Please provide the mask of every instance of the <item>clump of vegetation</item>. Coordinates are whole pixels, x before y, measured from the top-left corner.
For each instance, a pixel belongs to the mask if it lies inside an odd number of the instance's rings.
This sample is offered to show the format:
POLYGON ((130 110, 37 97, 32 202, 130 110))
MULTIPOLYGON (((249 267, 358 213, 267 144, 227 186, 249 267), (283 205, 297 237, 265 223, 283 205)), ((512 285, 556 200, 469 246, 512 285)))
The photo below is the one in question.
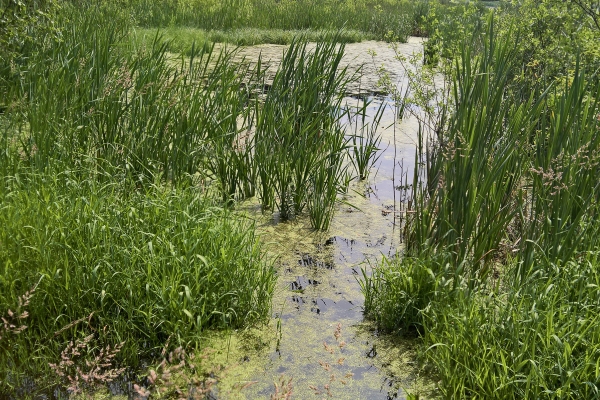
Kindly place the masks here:
MULTIPOLYGON (((515 79, 515 68, 520 67, 521 48, 513 46, 515 31, 495 32, 492 18, 485 33, 477 31, 463 43, 461 52, 453 53, 451 104, 438 112, 449 112, 447 123, 433 132, 433 139, 422 138, 418 148, 412 200, 406 230, 407 249, 404 255, 383 261, 370 277, 366 272, 362 282, 366 313, 385 330, 420 335, 423 341, 422 357, 440 379, 440 391, 449 398, 597 398, 600 384, 597 363, 600 346, 600 320, 591 312, 598 307, 598 180, 600 88, 596 74, 583 71, 595 65, 581 58, 565 80, 542 91, 533 91, 522 101, 514 102, 524 86, 540 88, 537 83, 515 79)), ((557 81, 556 71, 545 74, 548 83, 557 81)))
POLYGON ((420 19, 427 8, 427 2, 385 1, 363 0, 359 1, 307 0, 294 1, 290 0, 238 0, 226 1, 204 0, 170 1, 157 2, 142 0, 135 0, 127 5, 141 26, 150 27, 182 26, 198 28, 208 31, 219 31, 234 32, 240 29, 253 28, 264 30, 281 30, 285 31, 304 30, 338 30, 344 28, 361 32, 371 39, 405 41, 412 32, 419 32, 420 19))
POLYGON ((360 180, 365 179, 369 176, 370 171, 381 155, 378 151, 381 150, 381 146, 382 138, 378 131, 384 111, 388 105, 384 102, 381 103, 371 121, 367 121, 367 108, 371 105, 371 101, 365 101, 356 112, 354 124, 354 133, 351 137, 352 158, 351 159, 357 175, 360 180))
POLYGON ((5 102, 8 94, 6 85, 14 76, 18 69, 27 59, 38 45, 36 41, 44 37, 52 37, 56 35, 56 30, 52 23, 55 16, 60 7, 60 0, 39 0, 33 1, 1 0, 0 5, 0 54, 2 58, 0 65, 0 111, 8 106, 5 102))
POLYGON ((292 43, 288 49, 257 117, 254 145, 255 151, 256 172, 260 182, 259 196, 265 209, 276 208, 284 219, 301 213, 306 206, 314 228, 325 229, 329 226, 338 193, 344 190, 344 180, 347 140, 341 122, 342 114, 342 91, 349 80, 345 70, 340 68, 340 62, 344 52, 344 45, 336 45, 336 40, 320 43, 313 49, 309 49, 307 42, 303 40, 292 43))
POLYGON ((89 355, 92 344, 95 334, 91 334, 86 337, 76 342, 71 341, 61 353, 61 360, 58 364, 50 363, 49 366, 56 375, 68 382, 67 391, 73 395, 82 394, 84 390, 88 390, 92 389, 97 385, 107 384, 111 382, 125 371, 125 368, 114 368, 112 365, 116 356, 120 351, 124 343, 117 344, 113 348, 109 345, 102 349, 95 355, 89 355))

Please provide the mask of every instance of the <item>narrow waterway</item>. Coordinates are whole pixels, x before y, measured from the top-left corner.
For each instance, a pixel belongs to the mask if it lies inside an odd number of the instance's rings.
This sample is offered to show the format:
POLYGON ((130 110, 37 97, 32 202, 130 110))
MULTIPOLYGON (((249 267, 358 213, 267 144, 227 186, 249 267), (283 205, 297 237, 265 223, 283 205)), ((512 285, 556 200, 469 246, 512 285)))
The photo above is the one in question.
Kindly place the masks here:
MULTIPOLYGON (((259 205, 253 202, 244 203, 240 208, 256 221, 258 230, 271 257, 276 257, 275 265, 278 275, 278 282, 273 301, 273 317, 268 325, 230 334, 225 338, 213 338, 208 344, 213 350, 205 362, 228 367, 218 374, 220 382, 215 396, 221 398, 268 398, 276 392, 281 396, 291 388, 293 398, 379 399, 406 398, 406 390, 426 398, 435 394, 433 383, 421 373, 416 361, 415 341, 379 334, 369 322, 364 320, 362 307, 364 301, 359 282, 363 273, 369 274, 381 257, 394 255, 401 247, 402 210, 405 192, 403 188, 412 178, 418 121, 409 115, 397 121, 394 105, 384 97, 373 97, 367 111, 371 119, 383 102, 386 108, 377 133, 382 135, 380 156, 368 179, 352 183, 349 193, 337 210, 328 232, 313 232, 307 219, 300 218, 280 224, 276 216, 261 214, 259 205)), ((388 44, 379 42, 365 42, 347 46, 344 61, 352 71, 362 65, 362 79, 348 91, 359 96, 347 98, 347 105, 361 107, 365 94, 377 93, 378 68, 385 67, 396 84, 403 85, 403 67, 388 44)), ((245 48, 241 51, 246 59, 255 59, 259 53, 275 65, 285 46, 266 45, 245 48)), ((413 39, 397 49, 407 55, 422 51, 420 39, 413 39)), ((353 133, 354 122, 348 121, 348 135, 353 133)))

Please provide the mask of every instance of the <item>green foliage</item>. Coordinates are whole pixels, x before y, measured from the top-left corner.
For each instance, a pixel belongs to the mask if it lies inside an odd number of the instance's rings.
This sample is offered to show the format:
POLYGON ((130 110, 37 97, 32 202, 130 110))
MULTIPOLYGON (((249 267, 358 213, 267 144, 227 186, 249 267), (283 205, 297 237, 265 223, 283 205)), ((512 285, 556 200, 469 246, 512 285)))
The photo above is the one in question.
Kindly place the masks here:
POLYGON ((466 261, 472 266, 474 275, 487 273, 487 265, 505 234, 506 230, 516 211, 513 207, 513 196, 520 182, 523 166, 522 153, 517 150, 528 138, 539 116, 542 107, 531 100, 524 104, 514 105, 505 101, 505 92, 510 73, 510 46, 507 40, 496 39, 491 21, 481 55, 472 56, 468 44, 464 45, 460 61, 455 62, 453 89, 453 102, 455 106, 446 129, 437 136, 438 141, 430 153, 419 157, 426 162, 427 182, 413 182, 420 192, 416 192, 415 218, 409 228, 408 247, 415 255, 432 250, 450 252, 454 258, 453 265, 459 265, 466 261))
POLYGON ((158 2, 145 0, 137 0, 128 3, 132 13, 137 19, 140 25, 148 27, 184 26, 201 28, 207 31, 229 31, 244 28, 255 28, 263 30, 337 30, 344 28, 357 31, 380 40, 396 40, 405 41, 414 28, 414 20, 423 14, 422 4, 402 1, 385 1, 363 0, 359 1, 315 0, 233 0, 223 1, 207 0, 165 1, 158 2))
POLYGON ((225 51, 213 53, 211 46, 191 47, 189 59, 171 60, 167 52, 168 46, 156 35, 150 46, 130 49, 124 39, 129 27, 127 20, 101 9, 91 8, 82 13, 70 9, 61 41, 33 58, 24 70, 22 79, 17 88, 20 99, 28 99, 27 107, 12 115, 20 123, 19 132, 11 139, 19 142, 24 162, 41 170, 45 169, 57 159, 68 165, 79 165, 92 156, 99 168, 107 172, 116 167, 115 174, 125 174, 139 180, 152 180, 156 176, 172 182, 188 182, 191 176, 202 169, 207 142, 217 137, 236 135, 238 130, 237 119, 244 117, 247 94, 239 90, 245 73, 244 68, 231 63, 232 54, 225 51))
POLYGON ((101 341, 126 344, 118 356, 126 365, 136 366, 141 358, 148 357, 172 335, 180 342, 197 341, 205 328, 236 328, 268 316, 275 279, 270 266, 263 258, 251 224, 241 218, 214 206, 195 189, 171 189, 150 184, 141 191, 118 183, 95 184, 93 179, 80 180, 75 172, 67 170, 53 176, 43 174, 9 178, 8 188, 1 197, 0 220, 3 228, 0 232, 0 314, 12 305, 12 300, 39 282, 29 308, 28 328, 9 342, 0 342, 1 392, 15 386, 22 374, 31 377, 48 376, 47 363, 56 361, 64 343, 80 332, 99 331, 101 341), (34 353, 37 361, 23 363, 34 353), (86 321, 70 327, 74 321, 86 321))
POLYGON ((371 169, 378 159, 381 153, 377 154, 380 149, 382 138, 377 132, 380 123, 387 104, 382 102, 376 112, 371 121, 367 123, 367 110, 371 103, 370 101, 365 101, 357 111, 355 119, 354 134, 351 136, 352 140, 352 162, 355 168, 358 178, 362 180, 367 178, 371 169))
POLYGON ((127 16, 105 5, 77 8, 66 5, 54 21, 61 40, 40 41, 15 69, 15 79, 4 83, 15 104, 0 114, 0 316, 26 315, 16 300, 32 287, 36 287, 27 308, 26 329, 10 328, 10 335, 0 334, 0 394, 17 397, 25 382, 34 382, 33 393, 57 383, 48 363, 57 363, 67 342, 93 334, 98 348, 125 342, 117 357, 120 365, 135 368, 144 359, 154 358, 169 336, 182 346, 201 346, 202 330, 239 328, 268 317, 275 276, 269 262, 264 259, 251 222, 220 207, 210 196, 214 191, 199 183, 211 176, 206 154, 213 144, 238 133, 237 118, 248 113, 248 94, 240 89, 247 67, 232 65, 230 53, 212 54, 212 48, 192 49, 190 59, 173 60, 168 57, 166 45, 157 37, 149 47, 131 47, 125 39, 131 24, 127 16))
POLYGON ((522 195, 529 206, 521 211, 522 224, 526 230, 521 248, 524 261, 521 273, 525 277, 537 269, 536 264, 540 262, 544 265, 548 263, 565 264, 583 250, 591 250, 599 229, 597 222, 600 183, 597 178, 600 159, 600 139, 597 134, 600 124, 600 83, 588 82, 584 72, 577 70, 570 84, 560 89, 561 95, 555 94, 554 101, 548 107, 548 118, 541 121, 533 137, 532 154, 527 180, 532 184, 522 195))
MULTIPOLYGON (((503 2, 501 9, 501 29, 512 34, 517 45, 517 50, 515 78, 525 97, 534 87, 544 87, 556 80, 564 77, 574 71, 577 61, 591 72, 599 67, 600 50, 597 44, 600 40, 600 28, 596 26, 583 10, 577 5, 578 1, 564 1, 548 0, 538 1, 527 0, 520 2, 503 2)), ((584 0, 579 3, 592 5, 593 1, 584 0)))
POLYGON ((195 28, 173 27, 169 27, 161 29, 147 28, 140 28, 136 27, 130 31, 130 40, 136 48, 152 48, 153 43, 157 36, 163 41, 167 43, 167 51, 172 53, 190 56, 192 52, 192 48, 198 48, 205 47, 209 49, 211 45, 206 32, 195 28))
MULTIPOLYGON (((461 2, 453 4, 445 4, 442 2, 430 2, 427 12, 419 17, 423 22, 421 24, 428 39, 424 46, 424 64, 437 65, 441 57, 446 58, 453 58, 459 55, 463 41, 472 37, 472 33, 476 31, 486 31, 482 29, 484 17, 489 11, 478 2, 461 2)), ((471 42, 470 47, 474 50, 475 42, 471 42)))
MULTIPOLYGON (((600 349, 600 320, 595 311, 600 300, 598 289, 598 166, 600 150, 597 134, 600 124, 600 86, 596 76, 584 73, 577 64, 562 86, 552 86, 542 94, 530 93, 525 102, 514 104, 514 94, 533 82, 528 80, 522 88, 514 78, 522 49, 511 44, 513 32, 493 33, 491 21, 483 42, 475 40, 484 35, 476 32, 474 41, 464 43, 462 52, 456 53, 452 76, 453 104, 448 107, 449 119, 431 143, 421 140, 417 149, 412 211, 407 227, 408 257, 383 260, 371 276, 365 275, 362 283, 367 314, 386 330, 404 331, 417 327, 423 339, 422 356, 440 379, 440 389, 447 398, 598 398, 600 391, 599 359, 600 349)), ((544 77, 554 81, 552 73, 544 77)))
MULTIPOLYGON (((302 37, 311 42, 320 42, 328 40, 332 37, 332 32, 325 30, 292 30, 245 28, 227 31, 214 30, 209 32, 198 28, 174 27, 165 28, 138 28, 133 31, 133 40, 139 46, 151 47, 153 41, 157 34, 168 43, 168 52, 183 54, 187 56, 191 55, 192 46, 197 46, 203 43, 221 43, 228 43, 238 46, 244 46, 257 45, 265 43, 287 45, 291 44, 296 37, 302 37)), ((367 39, 366 35, 360 31, 344 29, 338 32, 337 39, 341 43, 355 43, 367 39)))

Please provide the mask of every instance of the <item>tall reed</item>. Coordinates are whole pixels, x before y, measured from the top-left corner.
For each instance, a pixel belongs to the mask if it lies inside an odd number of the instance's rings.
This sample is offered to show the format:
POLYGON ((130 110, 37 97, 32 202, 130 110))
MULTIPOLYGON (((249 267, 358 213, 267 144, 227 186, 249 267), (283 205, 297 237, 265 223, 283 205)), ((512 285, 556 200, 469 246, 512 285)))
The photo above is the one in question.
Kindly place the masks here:
POLYGON ((260 182, 259 196, 265 209, 276 208, 284 219, 300 214, 310 200, 309 209, 313 219, 313 226, 324 228, 329 224, 315 215, 329 215, 330 211, 325 212, 315 210, 317 206, 330 210, 335 203, 336 194, 343 185, 341 178, 347 144, 341 122, 342 96, 343 89, 351 77, 347 75, 345 68, 339 67, 344 51, 344 45, 336 45, 336 40, 318 43, 311 49, 307 41, 300 38, 294 41, 287 50, 262 106, 257 114, 255 141, 255 164, 260 182))
POLYGON ((514 105, 504 101, 506 88, 510 72, 511 46, 509 42, 497 40, 493 30, 493 20, 490 20, 484 46, 480 55, 471 55, 469 44, 465 44, 461 57, 455 62, 453 89, 455 109, 445 132, 439 136, 430 153, 420 159, 426 159, 427 182, 414 182, 414 187, 421 189, 416 194, 414 223, 409 239, 409 246, 417 253, 434 249, 447 252, 453 255, 455 266, 468 260, 472 273, 486 273, 510 222, 518 211, 514 201, 526 165, 520 148, 525 146, 542 110, 541 101, 532 98, 526 103, 514 105))
POLYGON ((415 172, 414 214, 408 227, 410 246, 407 257, 383 261, 370 277, 366 272, 361 285, 366 297, 365 310, 383 329, 406 332, 416 327, 423 340, 422 355, 439 379, 441 393, 447 398, 597 398, 600 392, 598 353, 600 349, 600 320, 594 311, 600 304, 598 288, 598 194, 597 190, 599 107, 600 87, 596 78, 578 70, 563 88, 552 88, 522 105, 512 105, 507 80, 511 67, 510 37, 494 35, 491 20, 480 55, 464 51, 454 67, 454 107, 447 127, 434 143, 419 142, 415 172))
POLYGON ((527 207, 523 207, 521 218, 524 229, 524 239, 520 247, 523 254, 521 273, 524 277, 536 269, 538 263, 566 263, 580 251, 591 250, 598 232, 597 218, 600 183, 597 178, 600 155, 600 140, 598 136, 600 100, 600 85, 597 80, 587 78, 585 72, 577 68, 571 82, 560 88, 554 90, 554 104, 547 106, 547 117, 542 119, 532 139, 530 167, 527 174, 527 180, 531 185, 523 193, 527 207))
POLYGON ((376 154, 380 149, 382 138, 377 132, 386 107, 388 106, 386 102, 382 102, 379 106, 375 114, 369 122, 367 120, 367 110, 371 104, 371 101, 365 101, 357 111, 355 119, 354 133, 351 138, 352 144, 352 161, 359 179, 366 179, 371 169, 377 161, 380 155, 376 154))
POLYGON ((231 62, 232 53, 226 51, 214 52, 212 47, 193 46, 188 59, 173 60, 167 55, 168 45, 157 35, 150 47, 128 49, 124 36, 128 28, 127 21, 114 17, 105 10, 93 7, 83 13, 71 11, 69 29, 63 33, 63 40, 33 59, 23 84, 25 97, 31 100, 24 112, 28 131, 21 139, 26 159, 36 168, 45 169, 54 158, 71 165, 80 164, 90 155, 100 163, 99 168, 105 170, 114 167, 137 179, 152 179, 155 175, 172 182, 184 181, 204 169, 218 179, 223 192, 232 191, 218 170, 219 166, 205 162, 208 149, 214 150, 216 141, 235 138, 238 132, 238 120, 247 120, 246 94, 239 90, 247 71, 231 62))

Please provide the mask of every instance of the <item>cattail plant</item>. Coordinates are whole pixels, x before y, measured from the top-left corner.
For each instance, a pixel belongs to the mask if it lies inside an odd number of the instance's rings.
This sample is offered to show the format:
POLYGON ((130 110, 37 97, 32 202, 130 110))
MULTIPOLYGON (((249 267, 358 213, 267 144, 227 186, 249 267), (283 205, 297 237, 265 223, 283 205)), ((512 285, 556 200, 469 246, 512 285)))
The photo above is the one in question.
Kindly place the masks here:
POLYGON ((340 68, 340 62, 344 52, 344 46, 336 44, 335 35, 330 41, 318 43, 311 50, 305 39, 299 38, 291 44, 284 57, 263 105, 257 115, 255 139, 255 164, 260 183, 259 196, 265 209, 277 209, 283 219, 299 215, 307 205, 313 217, 312 221, 315 228, 326 228, 330 219, 329 215, 342 185, 345 151, 347 146, 340 120, 342 91, 349 79, 344 68, 340 68))
POLYGON ((371 105, 371 101, 365 101, 358 110, 354 118, 356 118, 354 129, 355 131, 352 135, 352 154, 351 159, 356 171, 357 176, 362 180, 367 178, 371 169, 380 157, 377 153, 380 149, 382 138, 377 132, 383 115, 388 105, 384 102, 381 103, 371 121, 367 123, 367 108, 371 105))

